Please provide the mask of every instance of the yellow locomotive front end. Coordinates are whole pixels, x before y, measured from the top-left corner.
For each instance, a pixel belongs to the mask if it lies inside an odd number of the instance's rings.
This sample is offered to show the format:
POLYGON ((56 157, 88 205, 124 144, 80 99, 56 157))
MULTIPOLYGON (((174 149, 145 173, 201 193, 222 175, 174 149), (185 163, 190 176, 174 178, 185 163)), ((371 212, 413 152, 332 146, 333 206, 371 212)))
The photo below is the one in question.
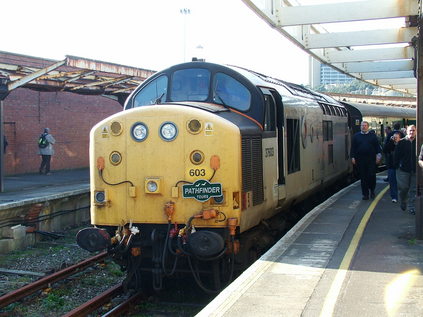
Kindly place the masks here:
POLYGON ((116 226, 128 224, 167 224, 169 220, 173 223, 184 224, 190 217, 209 209, 215 209, 218 215, 213 221, 197 219, 194 225, 200 227, 226 227, 226 218, 238 218, 240 207, 241 167, 240 160, 240 136, 238 128, 228 121, 205 111, 193 108, 168 105, 158 105, 138 108, 120 113, 98 124, 91 132, 91 184, 92 202, 91 215, 92 223, 99 226, 116 226), (173 205, 171 215, 164 211, 169 204, 173 205))
POLYGON ((189 267, 194 271, 200 271, 214 260, 220 261, 229 256, 234 266, 234 258, 238 245, 234 238, 241 211, 241 140, 239 128, 229 121, 204 110, 187 106, 167 104, 141 107, 119 113, 99 123, 92 129, 90 137, 91 195, 91 220, 95 227, 82 230, 77 237, 78 243, 87 250, 95 251, 107 248, 114 259, 129 274, 125 284, 130 288, 162 289, 162 277, 172 271, 185 270, 189 267), (197 265, 187 262, 197 261, 197 265))

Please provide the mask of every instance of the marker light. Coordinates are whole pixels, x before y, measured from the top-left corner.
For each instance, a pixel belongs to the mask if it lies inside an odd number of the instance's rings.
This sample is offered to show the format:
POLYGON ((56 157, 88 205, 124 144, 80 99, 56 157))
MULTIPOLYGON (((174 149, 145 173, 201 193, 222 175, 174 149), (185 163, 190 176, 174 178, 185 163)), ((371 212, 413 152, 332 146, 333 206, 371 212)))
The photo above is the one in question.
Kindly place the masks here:
POLYGON ((224 201, 224 195, 220 195, 222 196, 213 197, 214 202, 217 204, 222 204, 224 201))
POLYGON ((160 127, 160 135, 163 140, 167 141, 171 141, 175 139, 177 135, 178 130, 175 124, 171 122, 164 122, 160 127))
POLYGON ((204 155, 201 151, 197 150, 194 150, 190 155, 190 159, 193 164, 197 165, 201 164, 204 160, 204 155))
POLYGON ((216 170, 220 168, 220 157, 217 155, 213 155, 210 159, 210 166, 213 170, 217 171, 216 170))
POLYGON ((105 191, 95 191, 94 194, 94 200, 96 205, 104 205, 106 202, 106 195, 105 191))
POLYGON ((161 194, 161 188, 160 183, 161 185, 161 181, 160 177, 147 177, 145 180, 145 192, 149 194, 161 194))
POLYGON ((132 136, 135 140, 140 142, 145 140, 147 138, 148 134, 148 130, 147 126, 144 123, 138 122, 132 126, 131 132, 132 136))
POLYGON ((114 151, 110 154, 109 159, 111 163, 111 164, 116 165, 120 164, 122 159, 122 157, 120 153, 116 151, 114 151))
POLYGON ((111 133, 115 136, 117 136, 121 134, 123 130, 122 128, 122 124, 118 121, 113 121, 110 126, 111 130, 111 133))
POLYGON ((105 166, 105 162, 104 157, 101 157, 101 156, 97 158, 97 169, 100 171, 104 170, 105 166))
POLYGON ((188 131, 193 134, 199 134, 197 133, 201 132, 202 126, 201 122, 199 120, 195 119, 191 119, 187 124, 188 131))
POLYGON ((156 182, 154 181, 149 181, 147 184, 147 188, 149 192, 156 192, 158 188, 158 186, 156 182))

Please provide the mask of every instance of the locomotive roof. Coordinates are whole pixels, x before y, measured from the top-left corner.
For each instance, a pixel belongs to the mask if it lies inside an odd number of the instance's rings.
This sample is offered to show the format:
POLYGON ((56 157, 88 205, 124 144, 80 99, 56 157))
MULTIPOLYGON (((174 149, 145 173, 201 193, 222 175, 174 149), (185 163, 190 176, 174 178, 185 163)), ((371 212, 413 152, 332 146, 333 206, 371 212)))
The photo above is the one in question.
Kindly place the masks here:
MULTIPOLYGON (((173 81, 176 73, 183 74, 179 71, 197 69, 207 70, 212 75, 206 80, 215 80, 221 73, 231 77, 242 85, 249 91, 249 96, 248 105, 228 105, 223 101, 223 105, 237 110, 242 112, 246 115, 258 122, 263 122, 264 118, 264 101, 262 94, 261 88, 270 88, 275 90, 283 97, 303 99, 300 105, 309 106, 316 105, 317 102, 321 107, 325 105, 331 105, 344 108, 343 104, 328 96, 313 91, 305 87, 261 74, 244 68, 233 66, 217 64, 200 61, 196 61, 175 65, 154 74, 135 90, 127 100, 125 106, 125 110, 138 105, 133 104, 137 97, 138 93, 148 86, 157 79, 163 76, 170 78, 169 83, 166 78, 166 89, 172 90, 172 86, 168 89, 168 85, 173 85, 173 81)), ((162 97, 152 96, 161 102, 168 102, 179 101, 176 99, 171 99, 164 89, 162 96, 165 96, 165 100, 161 100, 162 97)), ((201 95, 202 99, 197 101, 214 103, 213 97, 209 90, 206 96, 201 95)), ((190 99, 190 101, 195 101, 195 99, 190 99)), ((151 99, 150 103, 155 100, 151 99)))
POLYGON ((237 66, 212 63, 200 61, 195 61, 172 66, 162 72, 166 72, 170 70, 183 68, 196 67, 200 68, 203 67, 211 69, 229 69, 243 76, 255 86, 272 87, 284 96, 287 92, 294 96, 301 97, 314 100, 321 103, 332 104, 343 107, 343 105, 331 97, 311 90, 301 85, 268 76, 252 70, 237 66), (283 92, 277 88, 284 87, 283 92))
POLYGON ((411 108, 391 106, 385 106, 368 104, 358 103, 347 103, 359 110, 363 116, 380 116, 395 117, 399 116, 405 118, 416 118, 416 108, 411 108))
POLYGON ((315 100, 319 102, 334 104, 342 106, 340 103, 331 97, 314 91, 307 88, 301 85, 282 80, 265 75, 248 69, 236 66, 230 65, 226 66, 240 73, 248 79, 257 86, 268 86, 270 85, 277 89, 278 86, 282 86, 288 90, 292 95, 299 96, 315 100))

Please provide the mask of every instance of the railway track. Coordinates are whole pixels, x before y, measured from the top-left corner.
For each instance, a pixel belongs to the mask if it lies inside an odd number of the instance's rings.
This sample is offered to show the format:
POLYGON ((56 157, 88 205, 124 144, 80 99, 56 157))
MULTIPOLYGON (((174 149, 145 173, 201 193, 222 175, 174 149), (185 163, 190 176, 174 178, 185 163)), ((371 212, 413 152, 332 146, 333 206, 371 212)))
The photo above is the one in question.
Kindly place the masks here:
POLYGON ((63 280, 72 275, 76 274, 97 263, 103 260, 107 257, 107 252, 103 252, 99 254, 88 259, 68 267, 64 269, 42 278, 32 283, 28 284, 23 287, 8 293, 0 297, 0 308, 6 307, 10 304, 14 303, 42 289, 46 288, 49 284, 57 282, 63 280))
MULTIPOLYGON (((3 308, 33 294, 38 291, 46 288, 51 284, 65 279, 73 275, 81 272, 87 268, 103 260, 107 257, 107 252, 103 252, 97 255, 40 279, 23 287, 8 293, 0 297, 0 308, 3 308)), ((86 316, 111 301, 111 299, 124 293, 122 284, 117 284, 109 289, 80 306, 65 314, 66 317, 71 317, 86 316)), ((124 313, 129 311, 131 307, 142 299, 142 293, 136 293, 102 316, 120 316, 124 313)))
MULTIPOLYGON (((122 284, 118 284, 106 291, 66 314, 62 317, 83 317, 93 312, 102 306, 108 303, 113 298, 123 293, 123 288, 122 284)), ((143 298, 143 294, 139 292, 133 295, 103 315, 103 317, 122 316, 122 314, 127 313, 134 305, 139 303, 143 298)))

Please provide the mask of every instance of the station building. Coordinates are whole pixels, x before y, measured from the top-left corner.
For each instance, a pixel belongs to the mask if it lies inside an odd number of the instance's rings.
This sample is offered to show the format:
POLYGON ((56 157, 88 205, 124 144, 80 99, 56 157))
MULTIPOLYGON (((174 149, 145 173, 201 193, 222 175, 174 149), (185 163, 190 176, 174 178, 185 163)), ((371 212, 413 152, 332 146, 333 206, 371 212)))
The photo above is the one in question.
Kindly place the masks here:
MULTIPOLYGON (((51 133, 57 141, 54 147, 55 153, 52 157, 51 166, 52 171, 56 170, 85 168, 89 166, 89 132, 94 125, 103 119, 123 109, 122 98, 112 98, 111 85, 115 76, 116 89, 125 90, 126 97, 143 80, 155 72, 90 60, 73 58, 74 65, 78 62, 78 68, 67 65, 62 66, 18 88, 12 90, 3 101, 3 123, 4 131, 8 144, 6 148, 4 159, 4 175, 13 175, 27 173, 37 173, 41 160, 38 154, 38 138, 46 127, 51 128, 51 133), (122 89, 124 75, 127 83, 131 80, 131 89, 122 89), (133 73, 140 70, 144 75, 140 77, 130 76, 124 73, 133 73), (78 72, 82 74, 78 83, 75 76, 78 72), (105 68, 107 65, 107 79, 105 68)), ((11 81, 19 79, 57 61, 5 52, 0 52, 0 75, 9 75, 11 81)))

